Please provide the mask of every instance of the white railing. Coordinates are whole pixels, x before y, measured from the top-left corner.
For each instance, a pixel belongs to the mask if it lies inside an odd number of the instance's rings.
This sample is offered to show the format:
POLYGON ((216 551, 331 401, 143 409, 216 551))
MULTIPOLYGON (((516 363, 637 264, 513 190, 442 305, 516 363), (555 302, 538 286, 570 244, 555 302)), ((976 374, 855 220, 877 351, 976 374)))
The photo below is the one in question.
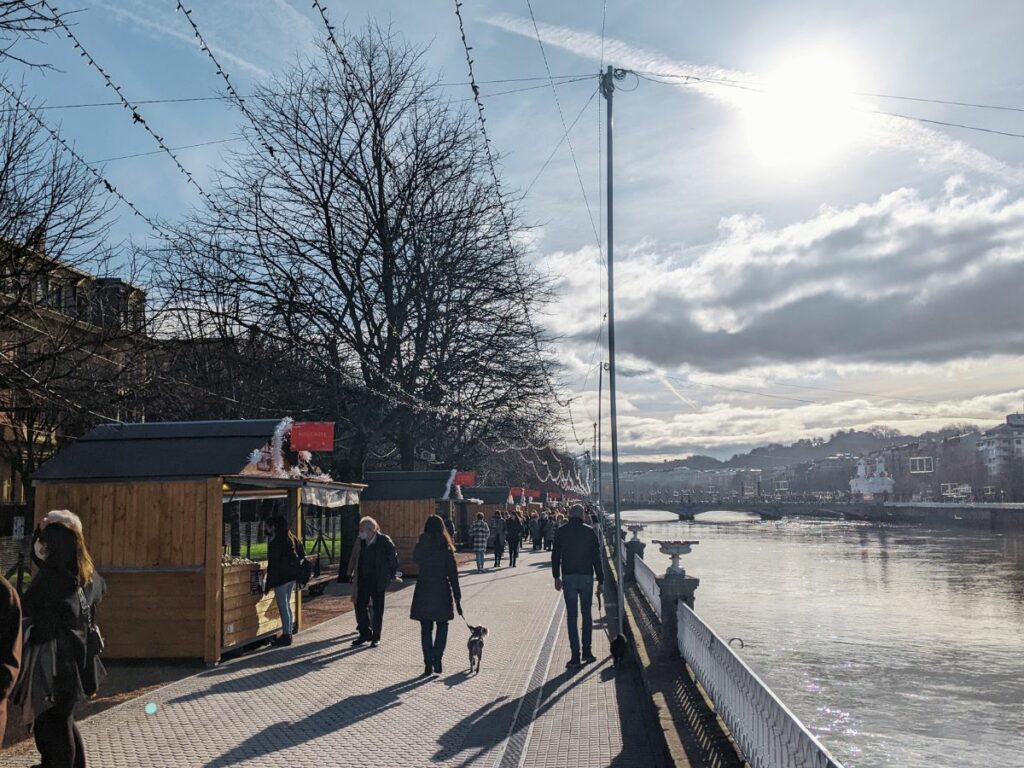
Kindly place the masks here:
POLYGON ((655 572, 639 557, 635 557, 634 562, 634 576, 638 586, 660 621, 662 620, 661 603, 661 596, 655 572))
POLYGON ((693 671, 696 678, 714 703, 715 709, 730 731, 742 755, 752 768, 843 768, 840 764, 724 641, 687 606, 680 600, 677 607, 679 652, 693 671))

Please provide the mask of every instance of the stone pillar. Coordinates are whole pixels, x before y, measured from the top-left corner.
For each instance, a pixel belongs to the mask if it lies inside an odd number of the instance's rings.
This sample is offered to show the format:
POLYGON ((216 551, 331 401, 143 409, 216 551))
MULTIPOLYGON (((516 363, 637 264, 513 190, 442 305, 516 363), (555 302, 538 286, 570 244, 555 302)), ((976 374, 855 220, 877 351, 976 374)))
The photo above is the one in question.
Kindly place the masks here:
POLYGON ((678 633, 678 601, 682 600, 691 610, 694 606, 694 596, 700 580, 696 577, 688 576, 683 572, 670 572, 657 579, 661 598, 661 635, 663 651, 668 655, 678 655, 677 639, 678 633))
POLYGON ((625 577, 628 582, 635 582, 635 560, 638 556, 642 561, 646 544, 637 538, 626 541, 625 547, 626 551, 625 577))

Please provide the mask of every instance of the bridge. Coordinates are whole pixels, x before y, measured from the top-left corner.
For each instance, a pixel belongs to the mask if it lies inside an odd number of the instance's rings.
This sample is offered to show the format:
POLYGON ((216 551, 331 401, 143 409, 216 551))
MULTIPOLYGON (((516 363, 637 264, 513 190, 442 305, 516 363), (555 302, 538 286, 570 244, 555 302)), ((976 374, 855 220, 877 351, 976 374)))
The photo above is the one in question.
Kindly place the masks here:
POLYGON ((738 498, 729 500, 672 502, 624 500, 620 503, 620 510, 624 512, 645 510, 664 511, 678 515, 680 520, 693 520, 698 513, 713 511, 726 511, 748 512, 758 514, 765 520, 778 520, 788 516, 834 519, 845 516, 843 510, 852 506, 844 503, 839 504, 813 501, 781 501, 769 499, 745 498, 738 498))

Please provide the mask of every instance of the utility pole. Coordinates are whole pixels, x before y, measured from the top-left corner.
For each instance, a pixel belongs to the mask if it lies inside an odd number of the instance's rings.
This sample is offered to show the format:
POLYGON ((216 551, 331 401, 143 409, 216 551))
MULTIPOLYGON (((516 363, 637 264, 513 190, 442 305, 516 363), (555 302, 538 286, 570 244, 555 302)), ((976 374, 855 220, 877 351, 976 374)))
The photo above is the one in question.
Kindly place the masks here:
POLYGON ((599 368, 599 387, 598 418, 597 422, 598 428, 597 448, 596 452, 598 465, 598 492, 597 501, 600 514, 600 522, 604 524, 604 516, 602 494, 603 471, 602 460, 602 434, 603 428, 602 415, 603 393, 603 375, 605 364, 602 359, 599 368))
POLYGON ((601 92, 606 101, 607 209, 607 234, 606 238, 608 290, 608 355, 610 398, 613 509, 615 526, 616 567, 617 573, 618 629, 619 635, 623 633, 624 589, 622 525, 620 503, 617 427, 615 348, 613 241, 613 106, 614 80, 625 77, 625 70, 616 70, 610 64, 601 76, 601 92))

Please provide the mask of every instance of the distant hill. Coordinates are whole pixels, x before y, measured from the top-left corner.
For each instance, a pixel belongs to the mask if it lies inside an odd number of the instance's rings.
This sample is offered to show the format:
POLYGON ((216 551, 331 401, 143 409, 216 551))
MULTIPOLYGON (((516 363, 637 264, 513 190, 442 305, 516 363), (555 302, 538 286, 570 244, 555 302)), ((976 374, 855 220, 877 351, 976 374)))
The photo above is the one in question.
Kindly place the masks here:
POLYGON ((669 471, 680 469, 709 469, 722 468, 745 469, 766 469, 821 460, 839 454, 849 454, 859 456, 891 446, 923 439, 932 439, 978 431, 977 427, 970 425, 954 424, 945 428, 917 436, 905 435, 894 429, 881 427, 866 431, 840 430, 827 439, 821 438, 803 439, 789 445, 773 444, 755 448, 746 453, 736 454, 725 461, 702 455, 693 455, 679 460, 623 462, 620 467, 622 472, 635 473, 669 471))

